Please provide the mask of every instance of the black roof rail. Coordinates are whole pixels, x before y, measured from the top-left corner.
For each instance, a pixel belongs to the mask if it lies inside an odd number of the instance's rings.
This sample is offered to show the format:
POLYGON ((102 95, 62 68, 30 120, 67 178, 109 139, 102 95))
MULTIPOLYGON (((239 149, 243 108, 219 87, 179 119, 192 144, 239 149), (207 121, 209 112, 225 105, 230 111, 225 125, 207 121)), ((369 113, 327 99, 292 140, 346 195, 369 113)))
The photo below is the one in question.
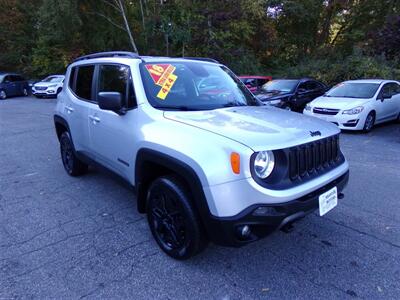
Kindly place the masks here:
POLYGON ((197 57, 182 57, 185 59, 194 60, 205 61, 207 62, 220 63, 216 60, 211 58, 197 57))
POLYGON ((95 53, 83 56, 77 58, 72 62, 82 61, 80 60, 99 58, 112 57, 116 57, 135 58, 140 58, 140 57, 137 53, 125 51, 112 51, 108 52, 103 52, 95 53))

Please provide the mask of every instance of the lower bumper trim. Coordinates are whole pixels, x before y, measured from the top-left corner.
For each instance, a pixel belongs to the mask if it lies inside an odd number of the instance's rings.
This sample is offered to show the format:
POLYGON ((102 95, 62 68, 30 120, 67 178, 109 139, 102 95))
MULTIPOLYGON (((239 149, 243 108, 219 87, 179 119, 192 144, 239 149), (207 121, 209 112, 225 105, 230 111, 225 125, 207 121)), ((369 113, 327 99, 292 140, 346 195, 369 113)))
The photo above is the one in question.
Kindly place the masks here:
POLYGON ((336 186, 338 190, 338 195, 341 194, 349 179, 349 170, 346 173, 322 187, 300 198, 284 203, 267 205, 263 204, 250 206, 237 215, 232 217, 225 217, 221 218, 215 217, 211 217, 207 222, 208 228, 213 228, 212 232, 208 231, 209 239, 216 244, 224 246, 230 246, 239 247, 251 242, 261 239, 274 231, 292 223, 304 217, 319 208, 319 195, 336 186), (244 239, 237 235, 237 228, 241 227, 247 225, 251 228, 251 233, 244 239), (269 208, 265 212, 275 212, 265 215, 255 214, 255 211, 265 207, 269 208))

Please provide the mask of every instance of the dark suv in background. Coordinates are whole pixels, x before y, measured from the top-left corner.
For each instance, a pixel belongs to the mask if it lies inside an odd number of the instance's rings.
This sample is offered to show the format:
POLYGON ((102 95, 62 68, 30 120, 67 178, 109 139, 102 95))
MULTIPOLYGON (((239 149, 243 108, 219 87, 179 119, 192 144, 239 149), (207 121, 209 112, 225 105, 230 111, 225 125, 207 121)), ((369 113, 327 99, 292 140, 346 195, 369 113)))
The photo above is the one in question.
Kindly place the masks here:
POLYGON ((324 94, 329 88, 323 83, 311 78, 303 78, 301 79, 279 79, 270 81, 263 85, 261 89, 254 93, 258 99, 267 104, 282 108, 299 112, 302 112, 307 103, 324 94))
POLYGON ((29 86, 28 82, 25 78, 18 74, 10 73, 0 73, 0 99, 3 100, 9 97, 16 96, 27 96, 28 94, 29 86))

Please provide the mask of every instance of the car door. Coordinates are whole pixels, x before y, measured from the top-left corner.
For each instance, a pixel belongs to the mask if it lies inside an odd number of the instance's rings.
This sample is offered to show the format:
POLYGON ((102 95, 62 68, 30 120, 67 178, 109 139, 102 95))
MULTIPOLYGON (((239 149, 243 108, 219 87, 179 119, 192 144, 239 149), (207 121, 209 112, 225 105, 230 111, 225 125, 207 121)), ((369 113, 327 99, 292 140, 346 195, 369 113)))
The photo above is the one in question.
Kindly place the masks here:
POLYGON ((15 90, 15 94, 16 96, 20 96, 23 95, 23 87, 24 89, 23 82, 24 84, 23 80, 24 80, 21 76, 17 75, 15 75, 14 78, 15 90))
POLYGON ((134 159, 134 150, 136 138, 135 135, 135 128, 137 121, 137 107, 130 67, 126 65, 109 63, 111 64, 101 64, 97 66, 96 74, 97 89, 96 94, 103 92, 119 92, 122 97, 125 114, 118 114, 117 112, 100 109, 97 105, 89 110, 90 150, 95 153, 98 162, 124 177, 129 178, 133 171, 134 159))
POLYGON ((393 97, 394 92, 396 88, 396 83, 385 83, 382 87, 378 95, 376 105, 376 122, 378 123, 386 121, 393 119, 397 116, 397 111, 396 98, 398 97, 393 97))
POLYGON ((310 81, 304 81, 299 84, 297 90, 295 100, 295 105, 298 110, 303 110, 306 105, 306 104, 310 102, 314 99, 313 96, 313 85, 310 84, 310 81))
POLYGON ((12 75, 6 75, 3 82, 4 86, 4 89, 8 97, 9 96, 15 96, 16 94, 16 86, 14 80, 14 76, 12 75))
POLYGON ((95 65, 87 65, 82 65, 74 67, 70 70, 68 88, 66 92, 68 96, 66 97, 61 96, 58 100, 64 102, 64 115, 66 118, 69 125, 71 136, 74 144, 75 150, 84 154, 94 159, 94 157, 89 150, 90 139, 89 132, 89 123, 88 118, 89 112, 89 108, 97 106, 95 102, 94 93, 94 83, 95 85, 94 77, 95 65))
POLYGON ((396 83, 393 83, 392 99, 393 99, 394 110, 396 111, 396 116, 399 117, 400 117, 400 84, 396 83))

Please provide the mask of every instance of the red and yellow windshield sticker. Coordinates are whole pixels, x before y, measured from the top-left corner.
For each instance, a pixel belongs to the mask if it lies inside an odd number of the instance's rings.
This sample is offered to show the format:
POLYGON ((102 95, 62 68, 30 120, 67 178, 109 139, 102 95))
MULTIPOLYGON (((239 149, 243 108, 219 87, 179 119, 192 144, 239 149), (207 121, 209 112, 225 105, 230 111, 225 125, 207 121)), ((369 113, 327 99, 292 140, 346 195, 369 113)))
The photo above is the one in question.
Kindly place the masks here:
POLYGON ((150 65, 146 65, 146 67, 155 84, 161 86, 161 89, 156 96, 164 101, 178 77, 172 73, 177 69, 170 64, 152 64, 150 65))

